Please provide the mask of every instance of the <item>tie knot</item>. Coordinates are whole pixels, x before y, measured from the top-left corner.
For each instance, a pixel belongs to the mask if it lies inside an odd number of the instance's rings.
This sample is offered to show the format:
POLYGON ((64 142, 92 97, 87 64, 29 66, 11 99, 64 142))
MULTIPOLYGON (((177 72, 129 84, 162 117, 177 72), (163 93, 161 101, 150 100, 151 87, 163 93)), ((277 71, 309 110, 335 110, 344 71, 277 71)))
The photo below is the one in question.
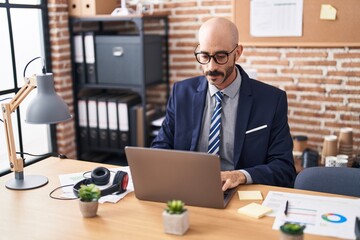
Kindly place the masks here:
POLYGON ((215 98, 217 103, 221 103, 221 102, 223 98, 223 93, 221 91, 217 91, 215 94, 215 98))

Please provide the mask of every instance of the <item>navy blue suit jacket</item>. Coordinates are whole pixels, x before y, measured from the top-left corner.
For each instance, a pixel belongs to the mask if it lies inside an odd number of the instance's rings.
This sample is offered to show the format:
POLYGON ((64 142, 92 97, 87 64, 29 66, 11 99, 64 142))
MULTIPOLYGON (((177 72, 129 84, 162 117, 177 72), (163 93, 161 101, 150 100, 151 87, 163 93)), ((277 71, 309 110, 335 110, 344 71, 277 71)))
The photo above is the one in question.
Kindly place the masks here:
MULTIPOLYGON (((237 119, 235 129, 234 158, 233 160, 235 169, 244 169, 250 174, 254 183, 289 187, 293 185, 293 182, 296 175, 292 153, 293 145, 288 124, 287 113, 287 97, 285 92, 279 89, 250 78, 241 67, 237 65, 241 75, 242 81, 240 91, 238 108, 233 110, 237 112, 237 119), (246 131, 256 128, 267 124, 266 128, 246 134, 246 131)), ((188 79, 174 84, 167 108, 166 116, 158 135, 154 140, 151 147, 158 148, 195 151, 198 143, 208 87, 207 79, 203 76, 188 79)))

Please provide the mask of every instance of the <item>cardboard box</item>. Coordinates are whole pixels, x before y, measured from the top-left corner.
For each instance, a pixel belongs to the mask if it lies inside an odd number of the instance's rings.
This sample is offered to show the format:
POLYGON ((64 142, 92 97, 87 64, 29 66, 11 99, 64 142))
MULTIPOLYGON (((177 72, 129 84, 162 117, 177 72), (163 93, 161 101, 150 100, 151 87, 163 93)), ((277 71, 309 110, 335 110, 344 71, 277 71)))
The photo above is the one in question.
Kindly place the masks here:
POLYGON ((81 16, 81 1, 83 0, 69 0, 68 9, 70 17, 71 16, 81 16))
POLYGON ((102 14, 111 14, 114 9, 118 7, 120 5, 117 0, 80 0, 81 2, 81 15, 84 16, 90 16, 102 14))

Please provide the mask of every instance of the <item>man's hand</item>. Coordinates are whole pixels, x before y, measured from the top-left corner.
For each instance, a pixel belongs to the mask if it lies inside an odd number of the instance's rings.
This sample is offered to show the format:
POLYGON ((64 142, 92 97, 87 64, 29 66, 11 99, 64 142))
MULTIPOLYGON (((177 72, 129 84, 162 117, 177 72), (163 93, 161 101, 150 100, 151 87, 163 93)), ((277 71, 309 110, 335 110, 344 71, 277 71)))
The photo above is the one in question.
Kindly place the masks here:
POLYGON ((244 174, 240 171, 234 170, 236 171, 222 171, 221 174, 221 178, 222 182, 224 182, 222 189, 224 191, 228 189, 228 188, 232 188, 236 187, 241 184, 245 184, 246 182, 246 178, 244 174))

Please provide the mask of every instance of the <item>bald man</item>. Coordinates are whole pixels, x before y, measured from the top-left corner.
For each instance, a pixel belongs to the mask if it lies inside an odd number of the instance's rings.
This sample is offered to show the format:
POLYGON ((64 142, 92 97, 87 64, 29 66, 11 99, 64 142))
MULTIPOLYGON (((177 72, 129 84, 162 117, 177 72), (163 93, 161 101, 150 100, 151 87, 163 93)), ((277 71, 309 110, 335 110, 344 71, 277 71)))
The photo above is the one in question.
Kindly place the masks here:
POLYGON ((285 92, 279 89, 250 78, 247 74, 236 62, 241 56, 243 48, 238 42, 238 31, 236 26, 230 21, 224 18, 213 18, 203 23, 199 30, 198 37, 199 43, 194 52, 195 58, 202 68, 204 75, 184 80, 174 84, 168 103, 165 119, 160 130, 151 147, 159 148, 205 152, 219 155, 221 159, 221 176, 223 183, 223 190, 236 187, 240 184, 263 184, 288 187, 292 187, 294 179, 296 175, 292 152, 293 147, 287 117, 287 97, 285 92), (218 124, 213 123, 212 118, 217 120, 218 124))

